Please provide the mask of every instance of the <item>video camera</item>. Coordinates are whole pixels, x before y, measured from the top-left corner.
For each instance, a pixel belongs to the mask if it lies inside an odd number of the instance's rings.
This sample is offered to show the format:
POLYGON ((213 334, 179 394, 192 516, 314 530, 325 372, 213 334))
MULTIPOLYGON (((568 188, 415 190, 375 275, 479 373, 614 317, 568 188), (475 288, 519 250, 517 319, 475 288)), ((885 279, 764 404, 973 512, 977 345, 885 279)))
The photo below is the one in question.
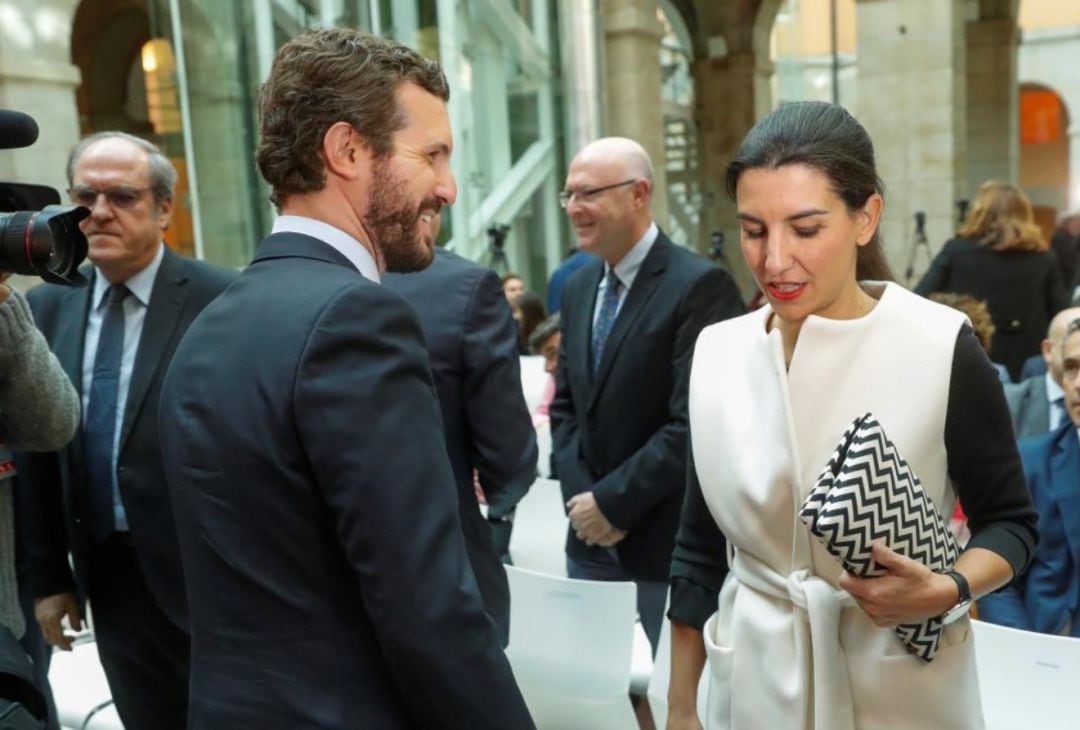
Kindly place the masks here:
MULTIPOLYGON (((77 287, 85 286, 88 280, 77 271, 87 254, 88 242, 77 224, 89 215, 89 210, 81 206, 61 205, 60 192, 45 186, 0 181, 0 271, 39 276, 45 282, 77 287)), ((0 150, 31 146, 38 138, 38 127, 33 118, 20 112, 0 109, 0 150)))

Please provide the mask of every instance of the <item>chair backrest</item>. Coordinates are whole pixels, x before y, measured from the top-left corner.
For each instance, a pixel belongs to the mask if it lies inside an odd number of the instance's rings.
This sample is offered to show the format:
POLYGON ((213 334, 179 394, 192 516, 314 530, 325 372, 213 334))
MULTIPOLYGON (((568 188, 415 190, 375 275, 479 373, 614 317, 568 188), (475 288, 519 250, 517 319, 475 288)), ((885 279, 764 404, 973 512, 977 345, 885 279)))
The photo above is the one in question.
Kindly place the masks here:
POLYGON ((516 566, 550 575, 566 577, 565 541, 568 527, 568 521, 558 481, 540 478, 536 480, 528 492, 517 505, 509 547, 510 556, 516 566))
POLYGON ((1075 728, 1080 717, 1080 639, 1024 631, 973 620, 976 660, 983 707, 988 730, 1001 730, 1016 728, 1037 728, 1044 730, 1075 728))
POLYGON ((511 599, 510 632, 508 652, 519 683, 540 686, 568 697, 604 699, 615 697, 625 699, 629 690, 631 659, 636 611, 636 585, 631 582, 607 582, 576 580, 548 575, 507 565, 511 599))

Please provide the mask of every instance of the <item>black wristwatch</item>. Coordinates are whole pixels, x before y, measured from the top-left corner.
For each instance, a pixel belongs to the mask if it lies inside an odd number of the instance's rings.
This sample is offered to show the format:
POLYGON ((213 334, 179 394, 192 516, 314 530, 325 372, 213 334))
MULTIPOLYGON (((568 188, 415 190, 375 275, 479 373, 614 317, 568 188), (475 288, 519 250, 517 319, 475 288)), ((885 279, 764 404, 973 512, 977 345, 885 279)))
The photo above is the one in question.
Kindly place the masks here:
POLYGON ((957 585, 959 597, 957 603, 943 613, 941 619, 944 624, 950 624, 968 613, 972 600, 969 583, 964 575, 953 569, 949 569, 938 572, 951 578, 957 585))

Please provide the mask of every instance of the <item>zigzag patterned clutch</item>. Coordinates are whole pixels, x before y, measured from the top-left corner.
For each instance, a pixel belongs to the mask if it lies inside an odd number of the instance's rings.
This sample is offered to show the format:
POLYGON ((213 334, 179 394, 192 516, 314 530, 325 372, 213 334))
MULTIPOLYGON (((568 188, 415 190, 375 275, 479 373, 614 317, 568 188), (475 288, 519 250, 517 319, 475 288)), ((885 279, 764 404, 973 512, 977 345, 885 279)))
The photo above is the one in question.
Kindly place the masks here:
MULTIPOLYGON (((830 553, 839 559, 848 571, 862 577, 880 576, 887 571, 871 558, 871 543, 880 539, 893 550, 936 570, 950 568, 958 558, 959 548, 947 525, 922 487, 920 481, 897 451, 874 416, 869 413, 854 421, 842 437, 835 451, 804 503, 799 516, 830 553)), ((895 632, 910 651, 926 662, 931 661, 938 650, 943 624, 940 617, 932 617, 921 622, 897 625, 895 632)))

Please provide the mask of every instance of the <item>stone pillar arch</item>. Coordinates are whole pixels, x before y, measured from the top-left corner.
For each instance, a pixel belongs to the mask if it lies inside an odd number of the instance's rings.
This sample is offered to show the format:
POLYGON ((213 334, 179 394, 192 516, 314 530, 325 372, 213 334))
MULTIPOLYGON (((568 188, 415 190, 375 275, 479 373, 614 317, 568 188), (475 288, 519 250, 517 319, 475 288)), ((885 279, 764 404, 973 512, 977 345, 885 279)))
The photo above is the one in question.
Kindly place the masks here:
POLYGON ((67 188, 65 170, 68 150, 79 139, 79 125, 74 92, 80 81, 79 69, 71 63, 69 27, 75 14, 75 4, 69 0, 6 0, 4 21, 0 26, 0 107, 28 113, 36 119, 40 130, 39 140, 32 147, 18 150, 0 150, 0 177, 6 180, 49 185, 61 190, 67 188), (50 23, 37 22, 43 10, 50 14, 50 23))

